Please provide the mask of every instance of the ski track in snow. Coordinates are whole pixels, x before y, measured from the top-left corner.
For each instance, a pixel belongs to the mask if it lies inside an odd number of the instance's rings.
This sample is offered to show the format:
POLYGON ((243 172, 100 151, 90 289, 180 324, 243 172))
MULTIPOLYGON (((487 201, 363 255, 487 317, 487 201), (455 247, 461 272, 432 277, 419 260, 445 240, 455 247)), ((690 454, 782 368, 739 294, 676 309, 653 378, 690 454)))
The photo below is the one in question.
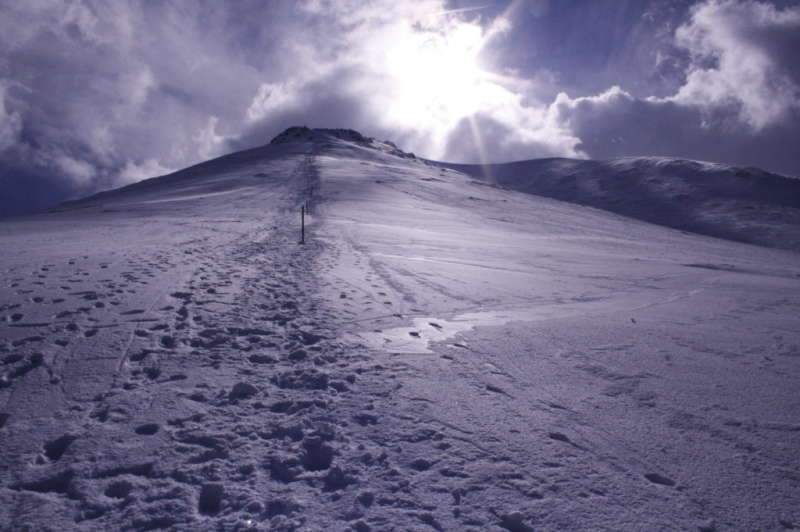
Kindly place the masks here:
POLYGON ((0 293, 0 435, 3 447, 0 481, 0 527, 4 530, 554 530, 782 530, 798 526, 800 407, 795 391, 800 368, 800 261, 796 254, 679 233, 596 211, 473 183, 466 176, 355 143, 327 137, 223 158, 185 171, 195 181, 166 178, 73 206, 75 210, 6 222, 0 293), (307 245, 296 245, 299 203, 310 204, 307 245))

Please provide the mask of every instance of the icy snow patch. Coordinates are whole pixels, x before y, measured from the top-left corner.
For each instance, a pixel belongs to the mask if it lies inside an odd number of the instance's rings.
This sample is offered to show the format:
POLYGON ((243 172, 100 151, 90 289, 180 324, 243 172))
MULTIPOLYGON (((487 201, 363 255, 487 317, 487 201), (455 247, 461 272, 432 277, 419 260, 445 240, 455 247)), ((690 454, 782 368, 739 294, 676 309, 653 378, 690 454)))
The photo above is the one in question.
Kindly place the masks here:
MULTIPOLYGON (((421 354, 432 353, 431 344, 453 339, 457 334, 471 330, 477 327, 500 326, 515 322, 530 322, 573 315, 573 310, 548 308, 523 308, 492 310, 469 312, 457 315, 449 321, 429 316, 411 318, 414 325, 356 333, 348 336, 352 339, 363 342, 367 347, 398 353, 421 354)), ((467 347, 462 344, 454 344, 458 347, 467 347)))

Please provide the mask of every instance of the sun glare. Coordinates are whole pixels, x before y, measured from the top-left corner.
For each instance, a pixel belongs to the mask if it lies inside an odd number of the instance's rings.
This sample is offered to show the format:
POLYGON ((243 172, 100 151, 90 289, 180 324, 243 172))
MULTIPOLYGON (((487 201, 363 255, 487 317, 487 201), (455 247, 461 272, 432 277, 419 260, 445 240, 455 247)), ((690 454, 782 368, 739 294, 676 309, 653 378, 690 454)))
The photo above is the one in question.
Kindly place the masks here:
POLYGON ((460 23, 443 31, 414 31, 390 48, 387 57, 387 71, 394 80, 394 99, 390 113, 403 121, 413 120, 422 126, 431 127, 453 124, 477 111, 482 103, 485 81, 485 76, 478 64, 478 56, 484 44, 484 35, 480 27, 466 23, 460 23))
POLYGON ((464 20, 460 11, 435 12, 398 20, 388 28, 383 37, 383 44, 374 57, 381 66, 379 82, 374 86, 382 91, 374 103, 381 106, 379 113, 387 125, 416 133, 417 147, 426 157, 439 158, 446 155, 454 132, 466 124, 481 162, 486 158, 478 121, 483 115, 504 123, 516 124, 523 119, 519 95, 507 87, 511 83, 516 83, 515 78, 494 73, 482 62, 481 55, 492 42, 510 28, 509 18, 513 10, 509 8, 508 12, 486 24, 464 20))

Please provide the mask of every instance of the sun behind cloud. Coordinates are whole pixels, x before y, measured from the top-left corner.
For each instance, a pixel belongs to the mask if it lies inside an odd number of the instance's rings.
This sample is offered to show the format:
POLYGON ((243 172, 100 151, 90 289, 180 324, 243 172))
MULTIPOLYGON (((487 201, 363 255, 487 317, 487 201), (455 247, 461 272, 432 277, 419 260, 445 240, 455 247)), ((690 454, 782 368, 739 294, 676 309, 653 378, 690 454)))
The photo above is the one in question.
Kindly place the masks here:
POLYGON ((479 66, 477 57, 485 41, 481 27, 472 24, 462 23, 445 30, 435 31, 415 31, 408 34, 406 38, 387 49, 385 69, 394 78, 397 99, 389 113, 423 122, 451 122, 475 112, 481 105, 481 86, 486 83, 486 76, 479 66))
POLYGON ((504 109, 515 109, 518 104, 516 95, 503 85, 503 77, 493 73, 482 64, 480 55, 497 31, 497 26, 486 27, 446 13, 437 13, 418 20, 408 19, 387 37, 379 67, 389 83, 384 119, 388 124, 427 132, 430 140, 429 153, 436 156, 442 153, 448 137, 463 119, 472 117, 478 113, 495 113, 504 109))

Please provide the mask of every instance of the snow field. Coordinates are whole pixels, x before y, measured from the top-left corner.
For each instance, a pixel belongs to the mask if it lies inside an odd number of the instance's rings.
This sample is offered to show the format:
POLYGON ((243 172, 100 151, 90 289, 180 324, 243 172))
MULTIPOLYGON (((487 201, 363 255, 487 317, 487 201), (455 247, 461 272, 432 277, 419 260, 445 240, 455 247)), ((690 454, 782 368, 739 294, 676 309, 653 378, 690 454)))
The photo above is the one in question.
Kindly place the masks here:
MULTIPOLYGON (((594 209, 494 186, 486 181, 411 158, 394 147, 345 133, 299 131, 269 146, 242 152, 34 216, 1 223, 0 298, 0 434, 4 448, 0 473, 0 525, 3 530, 439 530, 695 530, 788 529, 800 522, 794 502, 800 476, 797 380, 800 369, 800 260, 796 253, 690 234, 594 209), (311 211, 305 245, 299 245, 299 206, 307 201, 311 211)), ((782 233, 776 221, 767 243, 782 233)))

